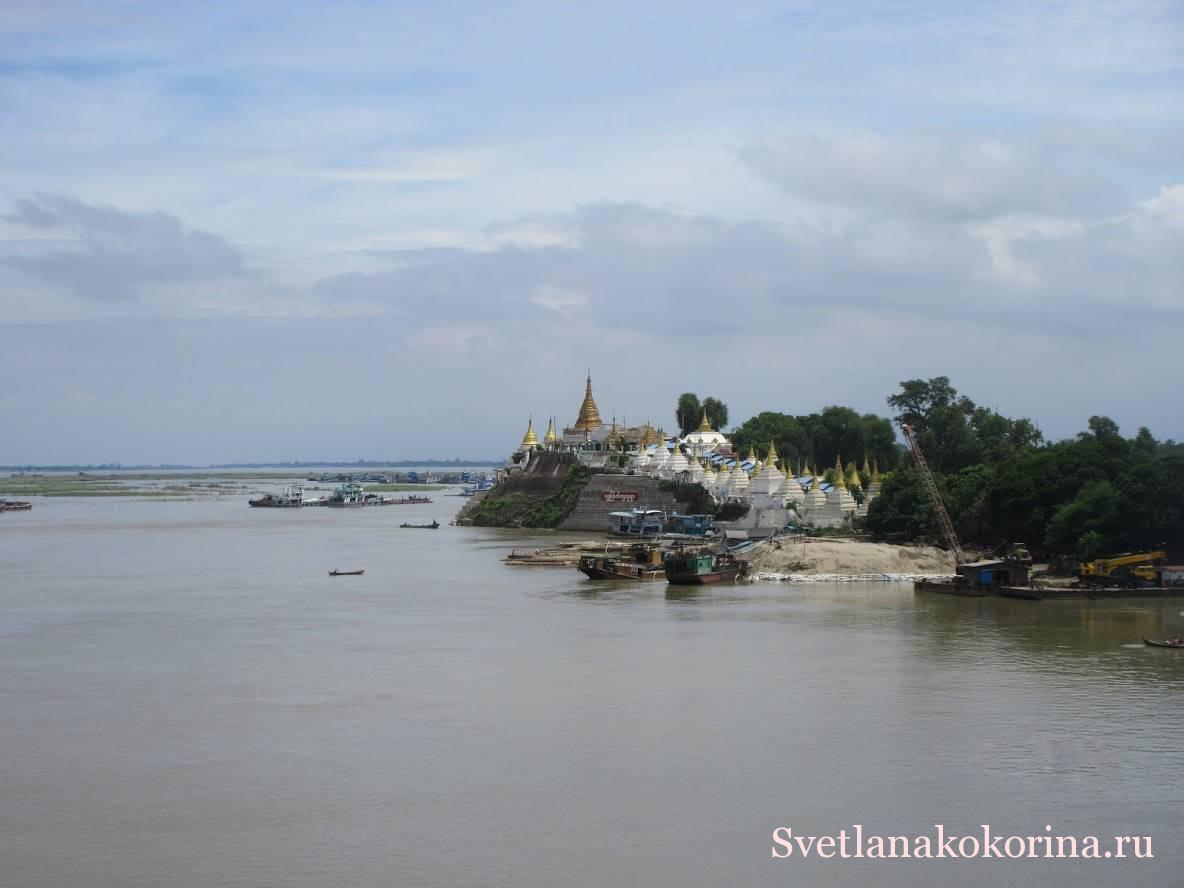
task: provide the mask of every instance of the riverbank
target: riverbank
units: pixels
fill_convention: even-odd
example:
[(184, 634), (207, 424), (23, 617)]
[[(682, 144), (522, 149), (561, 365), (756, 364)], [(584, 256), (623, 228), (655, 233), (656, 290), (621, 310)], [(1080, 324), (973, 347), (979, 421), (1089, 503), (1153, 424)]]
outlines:
[(950, 575), (954, 573), (954, 561), (951, 554), (939, 548), (924, 546), (908, 546), (829, 538), (811, 538), (796, 537), (771, 541), (756, 548), (748, 558), (750, 565), (750, 575), (766, 579), (787, 579), (795, 577), (823, 575), (830, 577), (841, 575), (864, 577), (882, 575), (908, 577), (917, 576)]

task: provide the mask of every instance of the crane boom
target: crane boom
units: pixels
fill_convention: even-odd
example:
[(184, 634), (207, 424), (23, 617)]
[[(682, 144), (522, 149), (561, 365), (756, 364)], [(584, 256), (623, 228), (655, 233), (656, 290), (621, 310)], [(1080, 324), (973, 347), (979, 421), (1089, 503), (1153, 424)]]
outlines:
[(933, 510), (937, 517), (946, 541), (954, 556), (956, 565), (962, 564), (964, 560), (963, 554), (951, 520), (945, 508), (935, 481), (911, 427), (902, 423), (902, 430), (906, 438), (927, 492)]

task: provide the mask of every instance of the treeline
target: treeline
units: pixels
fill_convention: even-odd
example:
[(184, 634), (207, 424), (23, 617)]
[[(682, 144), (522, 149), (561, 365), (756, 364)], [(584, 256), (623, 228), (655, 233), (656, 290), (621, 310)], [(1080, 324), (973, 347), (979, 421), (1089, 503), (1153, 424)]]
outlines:
[[(947, 377), (901, 382), (901, 391), (887, 399), (897, 411), (896, 422), (912, 426), (934, 474), (957, 532), (964, 542), (993, 545), (1007, 541), (1024, 541), (1040, 555), (1086, 560), (1118, 552), (1162, 548), (1184, 555), (1184, 444), (1157, 441), (1147, 428), (1140, 428), (1134, 438), (1123, 438), (1116, 423), (1106, 416), (1090, 417), (1087, 430), (1070, 440), (1047, 443), (1029, 419), (1007, 419), (958, 395)], [(885, 482), (880, 497), (872, 503), (866, 521), (868, 531), (879, 534), (940, 539), (940, 532), (916, 470), (907, 458)]]
[(840, 457), (844, 465), (853, 464), (861, 468), (865, 459), (877, 465), (881, 472), (893, 470), (902, 457), (892, 423), (889, 419), (870, 414), (861, 415), (850, 408), (831, 406), (810, 415), (792, 415), (767, 411), (754, 416), (729, 434), (736, 452), (746, 456), (751, 448), (762, 460), (766, 455), (771, 440), (776, 447), (779, 455), (796, 469), (804, 463), (821, 470), (833, 467)]

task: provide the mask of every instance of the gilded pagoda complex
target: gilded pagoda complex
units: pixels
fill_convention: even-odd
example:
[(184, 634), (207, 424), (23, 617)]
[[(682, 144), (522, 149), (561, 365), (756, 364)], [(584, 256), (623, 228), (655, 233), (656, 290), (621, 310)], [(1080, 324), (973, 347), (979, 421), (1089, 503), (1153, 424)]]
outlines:
[[(560, 428), (551, 416), (541, 443), (530, 419), (507, 473), (522, 472), (537, 461), (544, 465), (556, 460), (581, 464), (595, 473), (632, 474), (680, 484), (699, 484), (719, 505), (729, 501), (743, 508), (742, 516), (730, 523), (737, 529), (779, 529), (790, 524), (827, 528), (850, 526), (855, 518), (866, 516), (868, 503), (879, 495), (881, 479), (877, 467), (870, 467), (871, 480), (865, 490), (854, 463), (844, 469), (841, 459), (836, 462), (833, 483), (825, 482), (820, 471), (799, 465), (798, 471), (777, 453), (774, 442), (770, 442), (763, 462), (749, 449), (747, 457), (735, 452), (727, 435), (713, 427), (705, 410), (697, 427), (686, 435), (669, 436), (649, 423), (636, 426), (619, 425), (615, 417), (606, 425), (594, 397), (590, 370), (574, 424)], [(869, 474), (868, 458), (864, 457), (864, 475)], [(858, 487), (860, 494), (858, 502), (852, 493)]]

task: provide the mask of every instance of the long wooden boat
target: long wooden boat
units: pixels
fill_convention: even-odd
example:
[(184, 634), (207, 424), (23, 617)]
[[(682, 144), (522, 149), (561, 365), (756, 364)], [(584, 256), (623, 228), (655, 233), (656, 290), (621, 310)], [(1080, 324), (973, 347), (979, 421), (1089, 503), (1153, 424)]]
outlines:
[(747, 570), (747, 565), (730, 552), (707, 549), (674, 549), (666, 555), (664, 561), (664, 572), (668, 583), (675, 585), (699, 585), (733, 581), (743, 576)]
[(433, 520), (430, 524), (420, 524), (402, 523), (399, 528), (420, 529), (436, 529), (440, 526), (437, 521)]
[(577, 564), (577, 569), (592, 579), (627, 580), (660, 580), (665, 578), (662, 549), (658, 546), (637, 545), (620, 555), (582, 555)]
[(32, 502), (24, 501), (6, 501), (0, 500), (0, 511), (28, 511), (32, 509)]
[(359, 569), (357, 570), (351, 570), (345, 571), (333, 570), (329, 571), (329, 576), (347, 576), (364, 575), (364, 569)]
[(1153, 647), (1164, 648), (1184, 649), (1184, 641), (1176, 641), (1170, 640), (1162, 641), (1143, 638), (1145, 645)]

